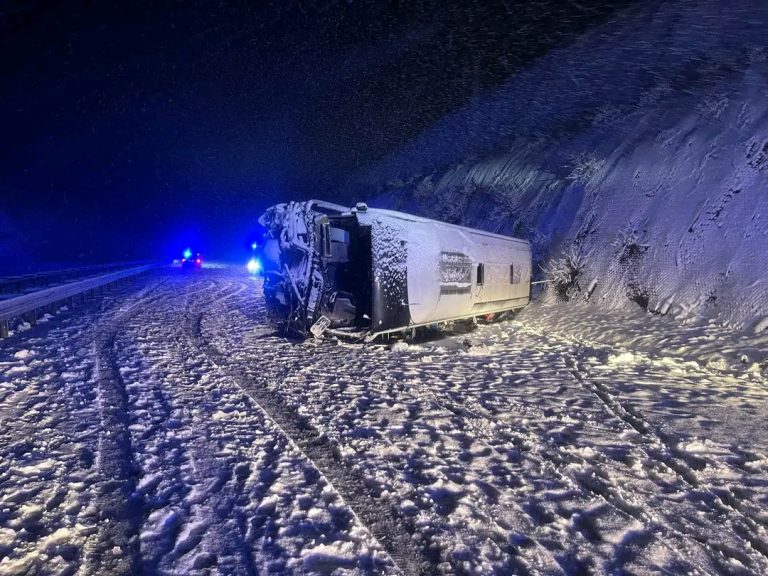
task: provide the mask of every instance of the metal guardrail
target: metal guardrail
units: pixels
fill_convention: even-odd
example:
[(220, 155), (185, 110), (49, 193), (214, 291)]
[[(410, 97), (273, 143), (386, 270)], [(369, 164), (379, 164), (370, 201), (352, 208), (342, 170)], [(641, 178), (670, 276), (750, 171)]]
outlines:
[(133, 276), (144, 273), (161, 266), (161, 264), (154, 263), (146, 265), (124, 269), (119, 271), (101, 275), (40, 290), (5, 300), (0, 300), (0, 338), (9, 337), (9, 321), (13, 319), (28, 316), (32, 323), (36, 322), (38, 311), (65, 301), (74, 297), (103, 287)]
[(0, 276), (0, 294), (4, 294), (16, 292), (21, 293), (28, 292), (28, 289), (46, 285), (53, 281), (60, 283), (65, 280), (92, 277), (99, 274), (153, 263), (153, 261), (143, 260), (141, 261), (133, 261), (93, 265), (54, 269), (37, 272), (4, 276)]

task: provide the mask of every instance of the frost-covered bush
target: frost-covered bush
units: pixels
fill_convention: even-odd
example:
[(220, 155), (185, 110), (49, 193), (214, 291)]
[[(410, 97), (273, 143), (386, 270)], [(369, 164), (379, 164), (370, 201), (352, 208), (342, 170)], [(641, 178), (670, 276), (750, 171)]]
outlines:
[(559, 257), (550, 259), (543, 268), (549, 282), (550, 288), (559, 299), (566, 300), (571, 300), (577, 293), (581, 291), (579, 284), (579, 278), (583, 273), (585, 266), (585, 258), (580, 246), (575, 244), (570, 244), (561, 254)]
[(569, 166), (570, 171), (566, 178), (570, 180), (578, 182), (584, 185), (603, 170), (605, 164), (605, 160), (596, 156), (595, 154), (585, 152), (571, 157), (571, 161)]

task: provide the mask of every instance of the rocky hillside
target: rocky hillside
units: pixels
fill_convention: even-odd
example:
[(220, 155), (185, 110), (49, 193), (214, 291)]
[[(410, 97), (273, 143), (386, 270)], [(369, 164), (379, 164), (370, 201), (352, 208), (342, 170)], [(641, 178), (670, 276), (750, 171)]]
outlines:
[(768, 34), (768, 5), (758, 1), (685, 0), (678, 2), (652, 2), (630, 9), (571, 44), (558, 47), (492, 93), (478, 96), (470, 106), (453, 112), (395, 154), (357, 174), (348, 183), (348, 193), (373, 203), (527, 238), (533, 242), (540, 275), (556, 280), (549, 294), (617, 308), (640, 305), (650, 311), (685, 318), (706, 315), (735, 328), (758, 332), (768, 328)]

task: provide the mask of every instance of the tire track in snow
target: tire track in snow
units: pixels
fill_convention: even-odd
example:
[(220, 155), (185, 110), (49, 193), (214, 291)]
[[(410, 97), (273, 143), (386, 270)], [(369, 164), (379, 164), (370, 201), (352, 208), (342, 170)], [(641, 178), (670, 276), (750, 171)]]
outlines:
[[(206, 509), (207, 513), (202, 513), (203, 517), (217, 517), (216, 527), (223, 523), (237, 534), (237, 538), (232, 538), (231, 532), (216, 531), (212, 537), (217, 543), (217, 550), (225, 556), (237, 557), (247, 576), (259, 576), (258, 562), (250, 548), (249, 543), (249, 519), (238, 507), (235, 501), (235, 491), (232, 486), (244, 479), (244, 470), (235, 466), (229, 479), (221, 475), (224, 470), (219, 470), (213, 485), (209, 487), (193, 506), (200, 508), (196, 512)], [(210, 471), (218, 469), (219, 465), (206, 446), (208, 440), (202, 443), (200, 438), (195, 438), (189, 446), (190, 462), (192, 469)], [(220, 283), (214, 279), (211, 283), (219, 293), (215, 298), (206, 300), (208, 306), (240, 293), (247, 287), (243, 283), (231, 288), (228, 284), (222, 289)], [(188, 333), (190, 316), (187, 311), (193, 299), (189, 298), (204, 291), (190, 290), (185, 293), (186, 303), (181, 330)], [(201, 314), (192, 330), (199, 330), (202, 315)], [(231, 522), (226, 522), (232, 515)], [(212, 291), (206, 288), (205, 293)]]
[(131, 298), (135, 301), (120, 310), (110, 318), (97, 324), (93, 329), (93, 355), (95, 360), (94, 377), (96, 383), (100, 426), (96, 461), (101, 477), (98, 490), (98, 537), (95, 543), (90, 544), (86, 556), (86, 573), (99, 574), (135, 574), (140, 565), (138, 533), (143, 515), (140, 504), (132, 498), (136, 484), (136, 474), (133, 464), (133, 453), (129, 431), (128, 397), (118, 364), (115, 343), (118, 334), (129, 320), (142, 309), (161, 297), (151, 295), (161, 287), (161, 282), (144, 289)]
[[(251, 574), (317, 571), (330, 573), (336, 567), (357, 569), (360, 574), (388, 574), (401, 573), (347, 505), (342, 505), (340, 497), (305, 454), (259, 409), (237, 383), (222, 377), (188, 334), (199, 327), (198, 309), (208, 310), (204, 292), (209, 292), (208, 302), (219, 302), (246, 289), (247, 285), (233, 286), (231, 281), (209, 281), (207, 290), (197, 290), (197, 283), (181, 284), (167, 300), (149, 310), (147, 315), (134, 320), (123, 351), (123, 337), (118, 340), (129, 393), (146, 395), (159, 386), (173, 396), (174, 423), (168, 427), (181, 443), (173, 447), (169, 469), (165, 467), (164, 450), (157, 451), (157, 442), (137, 451), (137, 462), (152, 476), (162, 476), (163, 487), (179, 485), (184, 495), (165, 505), (153, 506), (153, 516), (142, 531), (143, 570), (149, 573), (189, 573), (215, 566), (223, 573)], [(165, 423), (151, 416), (151, 427), (164, 430)], [(132, 429), (140, 433), (143, 442), (143, 424), (132, 420)], [(136, 414), (147, 422), (146, 401)], [(147, 546), (154, 544), (157, 552), (147, 561)], [(180, 469), (174, 466), (182, 452), (184, 456)], [(166, 518), (173, 524), (167, 531)], [(185, 293), (198, 295), (187, 299)]]
[[(494, 541), (508, 560), (508, 564), (503, 568), (517, 574), (536, 573), (556, 573), (559, 565), (561, 570), (571, 573), (580, 570), (589, 572), (590, 568), (582, 564), (575, 555), (563, 554), (549, 550), (534, 538), (525, 545), (525, 550), (529, 550), (534, 554), (521, 553), (526, 560), (534, 558), (547, 558), (551, 561), (543, 565), (538, 562), (529, 567), (519, 562), (521, 551), (518, 541)], [(434, 405), (426, 410), (432, 413), (435, 407), (444, 414), (453, 414), (465, 420), (464, 425), (458, 425), (457, 429), (471, 428), (467, 422), (467, 414), (457, 414), (455, 410), (447, 407), (435, 397), (431, 390), (422, 390), (423, 394), (412, 394), (410, 387), (415, 384), (410, 381), (408, 387), (399, 389), (399, 393), (407, 395), (407, 399), (399, 398), (398, 402), (423, 404), (427, 400), (426, 406)], [(488, 518), (513, 518), (524, 519), (531, 516), (513, 502), (502, 497), (497, 503), (488, 505), (478, 500), (473, 501), (473, 506), (482, 508)], [(281, 358), (282, 361), (278, 367), (270, 365), (268, 379), (272, 382), (279, 382), (291, 374), (293, 367), (306, 361), (306, 357), (302, 353)], [(500, 439), (486, 434), (481, 437), (489, 439), (490, 445), (480, 440), (477, 444), (482, 444), (500, 456), (502, 461), (507, 461), (509, 455), (493, 446), (493, 442)], [(386, 387), (377, 391), (379, 386), (371, 379), (369, 383), (376, 395), (388, 395)], [(517, 527), (524, 533), (533, 531), (535, 526)], [(318, 358), (318, 354), (309, 355), (310, 367)], [(455, 570), (461, 571), (461, 564), (454, 564), (449, 555), (449, 561)], [(577, 486), (566, 479), (567, 490)], [(286, 405), (287, 410), (295, 415), (297, 409)], [(327, 359), (327, 355), (320, 350), (320, 360)], [(553, 463), (549, 471), (557, 470)], [(313, 424), (309, 424), (314, 430), (318, 427)], [(270, 394), (275, 395), (276, 391), (270, 390)], [(667, 546), (671, 553), (677, 553)], [(281, 396), (281, 404), (286, 404)], [(335, 441), (333, 451), (337, 450)]]
[[(610, 504), (609, 499), (620, 509), (624, 507), (623, 513), (644, 525), (661, 540), (663, 545), (669, 549), (671, 544), (688, 542), (694, 551), (699, 545), (703, 551), (711, 546), (707, 556), (708, 560), (704, 567), (700, 564), (696, 566), (695, 558), (687, 556), (693, 568), (705, 573), (733, 570), (733, 564), (728, 564), (731, 558), (747, 566), (763, 566), (756, 555), (746, 556), (740, 547), (747, 542), (739, 542), (736, 549), (727, 543), (711, 542), (706, 536), (714, 526), (718, 526), (717, 509), (714, 514), (695, 506), (690, 510), (694, 515), (684, 514), (678, 519), (667, 510), (662, 512), (661, 516), (651, 508), (645, 511), (645, 505), (635, 506), (630, 502), (624, 501), (616, 491), (616, 481), (611, 479), (613, 475), (602, 469), (605, 462), (599, 465), (588, 458), (578, 459), (574, 461), (579, 464), (586, 463), (593, 471), (604, 474), (595, 479), (577, 474), (573, 478), (586, 493), (591, 493)], [(270, 365), (269, 376), (257, 376), (251, 380), (262, 382), (267, 394), (276, 395), (277, 393), (270, 385), (280, 383), (280, 374), (286, 375), (291, 373), (291, 367), (280, 366), (276, 369)], [(637, 432), (645, 441), (653, 439), (648, 437), (650, 427), (640, 414), (629, 407), (628, 413), (635, 418), (635, 425), (646, 430), (646, 434)], [(542, 455), (555, 469), (559, 466), (567, 465), (561, 456), (544, 450)], [(280, 360), (288, 365), (292, 362), (304, 362), (306, 357), (302, 352)], [(584, 391), (600, 400), (598, 413), (607, 408), (604, 401), (592, 390), (583, 385)], [(296, 418), (296, 409), (294, 405), (289, 405), (284, 398), (278, 397), (277, 401), (283, 405), (292, 416)], [(611, 571), (622, 570), (622, 560), (617, 557), (613, 563), (608, 563), (604, 566)], [(683, 485), (685, 481), (678, 472), (667, 466), (661, 466), (669, 469), (678, 478), (670, 487), (677, 489), (677, 484)], [(567, 360), (570, 348), (558, 341), (559, 353)], [(703, 515), (709, 525), (703, 527), (703, 532), (696, 529), (701, 524), (695, 519), (698, 515)], [(617, 422), (622, 422), (630, 429), (637, 431), (636, 427), (614, 414), (608, 411), (617, 418)], [(636, 446), (629, 440), (628, 445), (640, 451), (645, 451), (647, 447), (642, 445)], [(634, 551), (637, 542), (633, 540), (625, 545)], [(233, 378), (241, 382), (245, 381), (240, 374), (234, 374)], [(684, 489), (691, 497), (695, 497), (695, 490)], [(201, 316), (197, 320), (197, 333), (199, 337)], [(214, 351), (222, 355), (222, 364), (229, 360), (216, 350)], [(463, 415), (471, 421), (472, 413)], [(569, 454), (564, 457), (576, 458), (576, 455)], [(655, 493), (647, 493), (645, 497), (651, 496)], [(489, 440), (500, 440), (491, 436)], [(627, 551), (623, 551), (622, 557), (626, 556)], [(310, 355), (310, 360), (314, 360), (314, 355)], [(322, 372), (315, 377), (322, 377)], [(690, 469), (695, 478), (695, 471)], [(647, 500), (652, 504), (655, 500)], [(565, 374), (571, 374), (569, 369)], [(649, 453), (649, 460), (653, 460)]]
[(98, 491), (99, 536), (96, 544), (88, 551), (86, 572), (94, 574), (132, 574), (137, 572), (139, 554), (137, 533), (141, 523), (142, 513), (140, 505), (131, 498), (135, 488), (136, 480), (132, 460), (132, 449), (128, 426), (127, 397), (124, 384), (117, 365), (114, 345), (118, 328), (113, 326), (106, 329), (94, 342), (94, 353), (96, 360), (95, 377), (97, 386), (101, 429), (99, 433), (97, 461), (99, 472), (103, 478)]
[[(182, 475), (182, 468), (189, 459), (187, 447), (175, 438), (177, 427), (173, 422), (174, 405), (163, 386), (164, 380), (156, 378), (139, 351), (137, 343), (149, 340), (156, 326), (131, 322), (119, 340), (119, 359), (128, 370), (125, 377), (132, 437), (138, 438), (133, 455), (137, 473), (137, 484), (135, 488), (135, 497), (142, 502), (142, 516), (139, 528), (140, 556), (139, 572), (150, 574), (168, 572), (168, 567), (162, 564), (163, 560), (175, 547), (178, 536), (176, 528), (185, 519), (176, 507), (179, 498), (183, 495), (185, 487), (176, 482)], [(151, 514), (164, 510), (165, 514), (159, 522)], [(163, 355), (168, 353), (168, 342), (162, 342)], [(166, 478), (171, 480), (158, 489), (158, 485)], [(152, 454), (153, 459), (148, 467), (147, 453)], [(163, 530), (151, 530), (162, 524)]]
[[(757, 536), (761, 526), (766, 527), (766, 522), (751, 515), (738, 502), (738, 498), (726, 498), (700, 483), (695, 471), (687, 461), (686, 457), (666, 434), (657, 430), (644, 418), (640, 412), (620, 400), (619, 396), (607, 386), (588, 377), (588, 371), (578, 358), (577, 354), (569, 353), (566, 360), (574, 377), (584, 389), (596, 396), (605, 407), (607, 411), (636, 431), (641, 437), (651, 440), (651, 445), (638, 446), (649, 458), (658, 462), (675, 473), (689, 488), (703, 492), (719, 504), (722, 512), (734, 515), (747, 526), (739, 526), (739, 535), (749, 543), (750, 547), (760, 554), (763, 560), (768, 560), (768, 543)], [(749, 557), (727, 545), (715, 542), (703, 535), (694, 533), (689, 530), (685, 532), (702, 544), (714, 548), (746, 565), (752, 564)], [(654, 443), (662, 449), (649, 449)]]
[[(604, 365), (607, 356), (617, 351), (612, 345), (581, 338), (576, 339), (559, 333), (545, 334), (541, 329), (524, 326), (525, 332), (537, 335), (565, 347), (571, 347), (579, 353), (564, 355), (569, 359), (570, 369), (583, 388), (599, 398), (609, 411), (626, 423), (643, 437), (657, 440), (671, 456), (661, 453), (657, 455), (665, 466), (677, 474), (694, 489), (701, 489), (719, 497), (722, 504), (730, 507), (743, 516), (750, 523), (754, 523), (754, 529), (763, 528), (768, 530), (768, 518), (750, 510), (742, 498), (731, 489), (708, 486), (701, 488), (701, 481), (696, 473), (713, 462), (705, 457), (690, 455), (676, 446), (674, 438), (657, 428), (644, 417), (641, 412), (626, 402), (622, 402), (617, 394), (604, 384), (593, 378), (588, 377), (590, 370), (583, 360), (585, 354), (599, 358)], [(723, 376), (720, 371), (714, 370), (699, 359), (693, 361), (701, 372), (708, 375), (714, 381)], [(730, 462), (716, 461), (715, 465), (726, 468), (735, 474), (740, 476), (749, 471), (741, 465)], [(731, 453), (742, 461), (758, 458), (752, 453), (731, 446)], [(662, 354), (661, 358), (687, 364), (685, 357), (674, 355), (668, 356)], [(639, 356), (645, 361), (654, 362), (654, 357), (646, 350), (640, 352)], [(765, 556), (765, 542), (758, 540), (757, 546)], [(765, 385), (768, 381), (754, 382)], [(632, 350), (633, 356), (638, 356), (637, 352)], [(720, 341), (713, 337), (707, 340)], [(661, 339), (659, 346), (665, 341)]]
[[(235, 567), (242, 567), (242, 576), (259, 576), (258, 561), (248, 545), (248, 518), (238, 508), (236, 500), (236, 487), (247, 471), (236, 467), (228, 474), (212, 455), (207, 445), (210, 439), (195, 438), (188, 448), (190, 465), (195, 471), (197, 477), (203, 478), (215, 471), (214, 478), (202, 492), (193, 498), (187, 497), (185, 503), (187, 516), (200, 516), (208, 519), (215, 518), (215, 522), (205, 528), (208, 541), (215, 543), (218, 557), (232, 558), (236, 559)], [(178, 539), (174, 542), (173, 555), (178, 558), (190, 551), (199, 543), (198, 537), (192, 534), (190, 538), (183, 540)]]
[[(198, 427), (192, 432), (182, 430), (177, 412), (184, 414), (188, 407), (184, 401), (188, 392), (184, 387), (192, 383), (176, 380), (173, 370), (160, 379), (152, 372), (155, 364), (147, 361), (172, 354), (175, 359), (188, 357), (180, 343), (185, 341), (183, 327), (171, 320), (181, 317), (173, 307), (179, 302), (186, 306), (192, 296), (218, 289), (220, 284), (214, 280), (204, 279), (192, 285), (184, 284), (183, 300), (179, 300), (176, 293), (164, 295), (165, 301), (159, 307), (142, 309), (150, 313), (148, 325), (133, 321), (124, 356), (125, 363), (140, 366), (138, 379), (134, 377), (129, 393), (131, 398), (130, 412), (136, 408), (139, 415), (132, 423), (149, 445), (138, 450), (137, 465), (152, 463), (152, 467), (142, 470), (147, 485), (137, 491), (137, 498), (146, 498), (141, 521), (141, 573), (176, 573), (203, 569), (208, 564), (215, 564), (226, 572), (232, 570), (245, 576), (258, 576), (257, 561), (247, 543), (247, 520), (235, 504), (235, 492), (242, 480), (242, 470), (236, 467), (229, 475), (225, 465), (211, 453), (210, 430)], [(175, 399), (180, 401), (177, 406), (164, 388), (169, 376), (173, 378)], [(148, 344), (148, 358), (141, 353), (138, 346), (132, 349), (131, 341)], [(201, 549), (212, 547), (216, 553), (198, 552), (202, 541)]]
[[(414, 396), (429, 398), (434, 405), (460, 419), (458, 429), (471, 430), (480, 443), (505, 460), (507, 455), (498, 442), (508, 442), (525, 454), (519, 472), (522, 477), (528, 477), (532, 470), (534, 476), (542, 474), (540, 467), (545, 469), (547, 475), (560, 480), (563, 490), (580, 489), (595, 496), (624, 518), (634, 520), (646, 528), (647, 533), (654, 542), (668, 551), (672, 556), (681, 558), (706, 573), (707, 569), (695, 558), (682, 554), (669, 540), (676, 536), (685, 541), (687, 534), (667, 529), (659, 518), (631, 505), (614, 493), (612, 482), (596, 463), (587, 458), (570, 452), (556, 454), (540, 444), (522, 446), (527, 443), (515, 437), (528, 433), (525, 428), (495, 419), (474, 397), (474, 392), (464, 389), (461, 401), (453, 398), (450, 392), (440, 397), (419, 378), (411, 378), (408, 382), (409, 388), (420, 391)], [(588, 466), (590, 471), (600, 476), (602, 485), (585, 474), (571, 476), (561, 471), (565, 459), (570, 464)], [(574, 570), (573, 560), (568, 560), (563, 568), (569, 574)], [(608, 572), (624, 569), (619, 563)], [(591, 572), (591, 567), (582, 566), (583, 571)], [(707, 542), (694, 538), (699, 543), (706, 546)]]
[[(675, 556), (681, 552), (665, 541), (670, 535), (661, 523), (615, 496), (608, 487), (598, 487), (595, 481), (589, 481), (583, 477), (572, 478), (558, 469), (559, 462), (546, 450), (533, 446), (525, 454), (535, 453), (550, 474), (571, 488), (580, 487), (597, 497), (626, 518), (634, 520), (654, 531), (662, 533), (662, 538), (655, 540)], [(499, 436), (489, 433), (489, 428), (495, 432), (507, 432), (512, 437), (510, 426), (475, 411), (465, 405), (438, 399), (431, 390), (425, 390), (426, 394), (431, 398), (434, 404), (451, 413), (462, 420), (467, 428), (471, 429), (477, 437), (484, 440), (483, 444), (502, 457), (506, 455), (496, 446)], [(594, 472), (599, 472), (587, 458), (569, 454), (571, 462), (590, 466)], [(685, 560), (693, 562), (700, 569), (706, 571), (704, 567), (696, 563), (693, 559), (685, 557)], [(477, 426), (478, 421), (484, 422), (489, 426)], [(602, 482), (610, 483), (608, 478), (601, 477)], [(614, 570), (621, 570), (622, 566), (616, 565)], [(697, 540), (701, 545), (707, 542)]]
[[(203, 313), (199, 312), (187, 317), (185, 321), (190, 339), (223, 374), (235, 383), (276, 426), (293, 445), (297, 447), (328, 482), (339, 493), (361, 523), (374, 537), (389, 555), (400, 572), (410, 576), (432, 576), (439, 573), (436, 566), (438, 559), (434, 554), (414, 544), (412, 532), (404, 528), (408, 520), (387, 506), (383, 506), (367, 491), (365, 480), (354, 471), (346, 467), (328, 439), (317, 432), (276, 394), (270, 390), (266, 379), (244, 378), (227, 367), (227, 361), (223, 354), (204, 338), (201, 328)], [(208, 305), (222, 301), (247, 289), (247, 285), (210, 301)]]
[(225, 360), (215, 352), (205, 349), (206, 344), (200, 344), (208, 358), (227, 376), (236, 381), (245, 392), (264, 413), (307, 458), (339, 493), (361, 522), (389, 554), (402, 573), (409, 575), (431, 575), (439, 573), (436, 568), (437, 557), (413, 545), (413, 533), (404, 529), (408, 521), (388, 507), (382, 506), (373, 495), (368, 494), (364, 478), (346, 467), (330, 442), (319, 434), (270, 390), (266, 382), (249, 379), (244, 382), (225, 368)]
[[(603, 469), (607, 462), (598, 463), (570, 451), (566, 453), (552, 453), (545, 446), (534, 444), (525, 454), (536, 454), (552, 475), (560, 478), (568, 484), (569, 480), (586, 492), (593, 494), (625, 516), (635, 520), (656, 536), (656, 542), (677, 556), (678, 552), (674, 544), (696, 543), (691, 550), (694, 554), (685, 556), (686, 560), (705, 573), (712, 570), (711, 562), (718, 566), (717, 571), (729, 571), (733, 567), (727, 562), (732, 559), (746, 566), (764, 566), (760, 560), (725, 542), (717, 542), (705, 536), (706, 531), (696, 530), (696, 523), (689, 522), (687, 518), (676, 518), (666, 513), (658, 514), (652, 507), (632, 505), (619, 495), (621, 491), (609, 471)], [(508, 422), (501, 423), (496, 419), (479, 413), (468, 405), (474, 402), (482, 411), (486, 411), (480, 403), (470, 401), (476, 392), (463, 388), (460, 400), (454, 400), (450, 391), (440, 397), (422, 383), (423, 377), (409, 378), (408, 385), (422, 388), (420, 395), (431, 397), (435, 404), (444, 408), (462, 418), (464, 427), (473, 429), (478, 436), (486, 440), (491, 449), (495, 450), (499, 440), (504, 440), (504, 431), (514, 444), (515, 431)], [(571, 463), (587, 466), (590, 473), (565, 475), (558, 468)], [(709, 517), (709, 527), (718, 526), (718, 518)], [(709, 547), (721, 553), (725, 560), (708, 552)], [(703, 567), (701, 553), (706, 554), (708, 568)], [(621, 565), (614, 562), (610, 571), (621, 569)], [(567, 359), (569, 354), (567, 350), (562, 350), (558, 353)], [(683, 486), (684, 490), (690, 492), (690, 486)], [(438, 370), (439, 374), (446, 377), (442, 370)], [(640, 446), (634, 446), (639, 450), (645, 450)], [(751, 538), (745, 538), (750, 545)], [(702, 513), (699, 509), (693, 513)], [(585, 388), (585, 392), (593, 393)], [(620, 422), (627, 423), (617, 417)]]

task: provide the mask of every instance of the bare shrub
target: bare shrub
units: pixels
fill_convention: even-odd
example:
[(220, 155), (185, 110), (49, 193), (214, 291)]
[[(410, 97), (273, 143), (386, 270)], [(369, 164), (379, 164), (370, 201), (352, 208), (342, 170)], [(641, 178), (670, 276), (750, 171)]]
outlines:
[(556, 258), (552, 258), (544, 265), (543, 269), (550, 283), (550, 287), (559, 298), (566, 301), (571, 299), (581, 290), (579, 286), (579, 277), (582, 275), (585, 268), (585, 258), (580, 246), (576, 244), (571, 244)]
[(634, 219), (630, 219), (625, 226), (621, 229), (611, 245), (616, 248), (619, 264), (626, 265), (636, 260), (647, 251), (650, 246), (645, 240), (646, 234), (646, 223)]
[(602, 171), (605, 165), (605, 160), (596, 156), (594, 153), (584, 152), (571, 157), (570, 167), (570, 171), (566, 179), (576, 181), (584, 185)]

